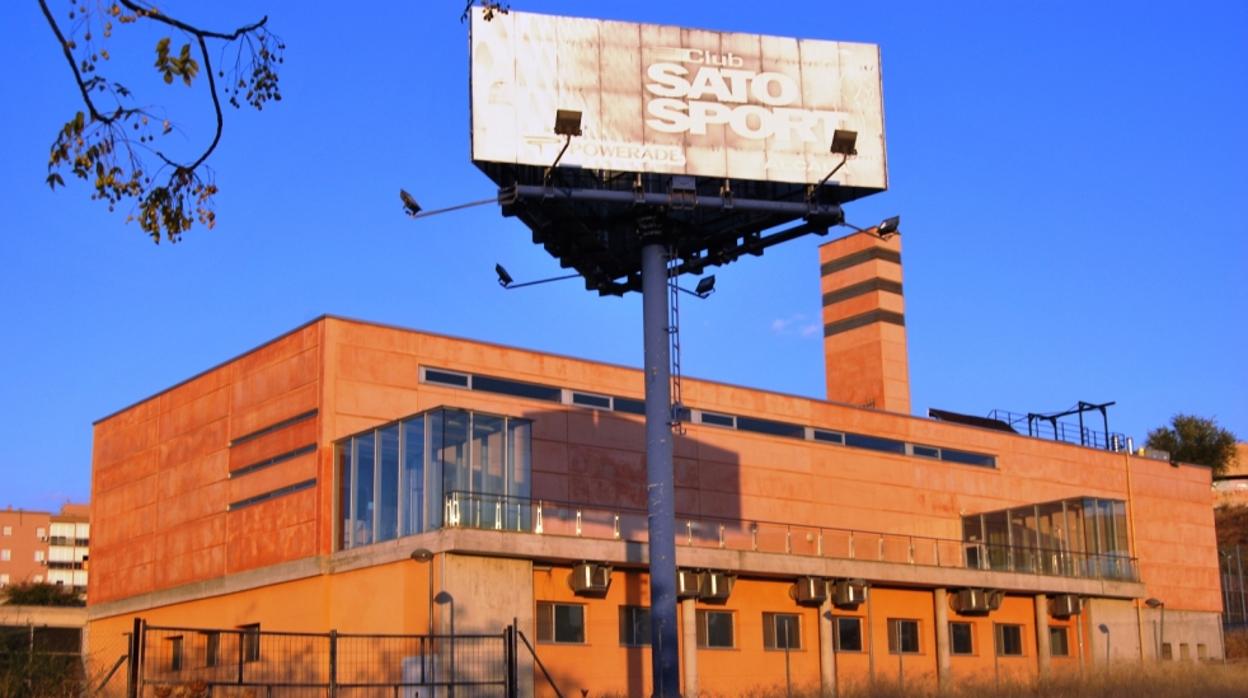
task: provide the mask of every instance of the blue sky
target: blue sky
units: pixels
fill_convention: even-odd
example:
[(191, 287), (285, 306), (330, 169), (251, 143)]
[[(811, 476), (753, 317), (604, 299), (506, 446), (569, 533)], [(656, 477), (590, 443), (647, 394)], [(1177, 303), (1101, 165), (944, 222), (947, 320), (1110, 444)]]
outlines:
[[(514, 9), (881, 44), (891, 189), (848, 207), (849, 220), (864, 224), (902, 214), (913, 411), (934, 407), (984, 414), (996, 407), (1020, 412), (1064, 409), (1079, 400), (1113, 401), (1111, 428), (1139, 438), (1178, 411), (1208, 415), (1248, 439), (1248, 372), (1244, 363), (1248, 222), (1239, 207), (1247, 200), (1248, 4), (1233, 2), (760, 3), (662, 2), (598, 3), (536, 0), (513, 3)], [(219, 187), (216, 230), (193, 229), (179, 245), (154, 245), (120, 214), (110, 214), (76, 181), (53, 193), (42, 183), (54, 131), (80, 107), (69, 71), (34, 1), (8, 5), (9, 38), (0, 44), (0, 63), (9, 67), (0, 125), (8, 137), (0, 163), (5, 235), (0, 354), (0, 504), (44, 509), (88, 497), (92, 421), (325, 312), (632, 365), (641, 363), (640, 298), (601, 299), (572, 282), (505, 294), (494, 283), (492, 265), (502, 261), (519, 281), (560, 273), (520, 224), (484, 207), (414, 223), (402, 215), (396, 191), (405, 186), (429, 208), (492, 196), (492, 184), (468, 162), (466, 28), (458, 21), (463, 2), (372, 3), (367, 10), (305, 3), (163, 3), (161, 9), (219, 29), (247, 23), (261, 7), (287, 45), (280, 103), (262, 112), (230, 112), (214, 165)], [(682, 303), (684, 366), (689, 375), (818, 397), (823, 391), (817, 239), (810, 237), (717, 271), (719, 291), (709, 301)], [(143, 101), (167, 106), (188, 153), (210, 136), (204, 89), (152, 84)], [(147, 85), (155, 33), (119, 30), (111, 43), (119, 73), (137, 69), (136, 87)]]

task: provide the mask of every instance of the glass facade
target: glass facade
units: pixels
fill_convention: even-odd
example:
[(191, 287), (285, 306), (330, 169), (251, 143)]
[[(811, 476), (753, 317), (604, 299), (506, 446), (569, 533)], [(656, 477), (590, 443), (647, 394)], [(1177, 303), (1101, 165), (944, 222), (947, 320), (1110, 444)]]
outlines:
[(338, 549), (348, 549), (440, 528), (447, 513), (446, 499), (456, 493), (472, 494), (450, 515), (468, 518), (476, 526), (489, 528), (515, 517), (519, 525), (528, 526), (531, 473), (531, 421), (452, 408), (438, 408), (344, 439), (336, 444), (339, 516)]
[(1126, 503), (1119, 500), (1081, 497), (976, 514), (963, 517), (963, 535), (967, 567), (1066, 576), (1117, 579), (1136, 579), (1136, 574), (1129, 546)]

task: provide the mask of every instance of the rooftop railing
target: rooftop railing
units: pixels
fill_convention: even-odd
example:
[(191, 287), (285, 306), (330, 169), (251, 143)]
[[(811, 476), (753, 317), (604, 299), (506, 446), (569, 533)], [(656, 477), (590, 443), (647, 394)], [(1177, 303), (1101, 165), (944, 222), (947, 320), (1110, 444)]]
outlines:
[[(1088, 554), (1075, 551), (1019, 546), (997, 545), (943, 538), (773, 522), (678, 514), (676, 518), (677, 545), (689, 547), (759, 552), (940, 567), (963, 568), (1057, 576), (1138, 581), (1135, 557), (1116, 554)], [(510, 531), (533, 534), (645, 543), (648, 539), (647, 512), (639, 508), (593, 506), (557, 500), (524, 498), (454, 491), (446, 496), (444, 518), (446, 527)]]

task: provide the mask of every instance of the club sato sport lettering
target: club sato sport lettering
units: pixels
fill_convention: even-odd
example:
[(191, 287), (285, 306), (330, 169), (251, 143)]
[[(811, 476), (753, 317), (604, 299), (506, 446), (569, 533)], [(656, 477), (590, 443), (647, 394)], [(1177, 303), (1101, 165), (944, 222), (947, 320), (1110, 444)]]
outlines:
[(791, 76), (776, 72), (745, 70), (743, 58), (730, 53), (721, 54), (689, 48), (661, 48), (656, 53), (665, 60), (648, 65), (646, 91), (654, 96), (647, 103), (647, 126), (661, 132), (705, 135), (709, 125), (725, 125), (739, 136), (752, 139), (774, 138), (781, 143), (828, 143), (844, 116), (841, 112), (804, 109), (800, 107), (802, 93), (799, 85)]

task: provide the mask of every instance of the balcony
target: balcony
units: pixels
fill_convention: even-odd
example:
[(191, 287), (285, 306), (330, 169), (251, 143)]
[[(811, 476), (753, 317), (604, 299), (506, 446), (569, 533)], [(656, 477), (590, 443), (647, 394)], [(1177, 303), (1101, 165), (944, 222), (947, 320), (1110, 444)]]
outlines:
[[(845, 560), (1087, 579), (1138, 582), (1135, 558), (1115, 554), (1091, 554), (1030, 546), (997, 545), (951, 539), (781, 523), (677, 515), (677, 546)], [(446, 528), (475, 529), (644, 544), (648, 541), (647, 512), (642, 509), (592, 506), (555, 500), (522, 498), (456, 491), (446, 495), (443, 516)]]

